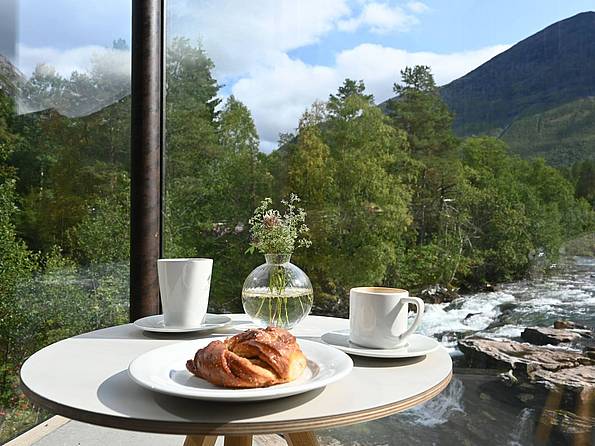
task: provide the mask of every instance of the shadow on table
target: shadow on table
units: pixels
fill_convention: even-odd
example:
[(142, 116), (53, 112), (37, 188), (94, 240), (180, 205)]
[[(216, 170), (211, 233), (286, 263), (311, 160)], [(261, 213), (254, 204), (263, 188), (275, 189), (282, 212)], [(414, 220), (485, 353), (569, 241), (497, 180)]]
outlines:
[(293, 396), (272, 400), (257, 402), (226, 402), (204, 401), (188, 399), (161, 394), (144, 389), (132, 381), (128, 375), (127, 371), (122, 371), (105, 380), (98, 388), (97, 395), (102, 404), (124, 417), (128, 417), (173, 423), (194, 423), (223, 424), (237, 420), (249, 418), (256, 418), (285, 411), (304, 404), (317, 397), (324, 389), (319, 389)]
[(352, 358), (356, 367), (380, 368), (395, 367), (400, 367), (412, 365), (416, 364), (425, 360), (426, 356), (422, 356), (411, 358), (372, 358), (352, 356)]
[(216, 336), (227, 336), (235, 334), (240, 331), (236, 328), (251, 323), (250, 319), (233, 321), (228, 325), (218, 330), (208, 332), (196, 333), (191, 332), (179, 333), (160, 333), (144, 331), (132, 324), (121, 325), (102, 329), (76, 336), (73, 338), (88, 339), (113, 339), (136, 340), (188, 340), (199, 339)]
[[(426, 357), (426, 355), (410, 358), (384, 358), (366, 357), (354, 355), (349, 355), (352, 359), (355, 367), (373, 367), (377, 368), (386, 367), (398, 367), (412, 365), (423, 361)], [(319, 336), (314, 336), (302, 335), (298, 338), (320, 343), (324, 345), (330, 345), (322, 341)]]

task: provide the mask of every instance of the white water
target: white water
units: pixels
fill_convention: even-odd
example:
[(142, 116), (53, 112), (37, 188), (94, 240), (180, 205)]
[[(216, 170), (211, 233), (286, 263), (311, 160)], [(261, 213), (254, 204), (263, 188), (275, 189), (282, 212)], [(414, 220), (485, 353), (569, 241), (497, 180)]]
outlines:
[[(467, 295), (448, 304), (426, 304), (426, 309), (420, 329), (421, 333), (438, 339), (456, 356), (456, 336), (477, 333), (487, 337), (508, 338), (518, 338), (526, 326), (551, 326), (556, 319), (568, 319), (590, 326), (595, 326), (595, 258), (587, 257), (575, 257), (565, 270), (549, 277), (505, 284), (496, 292), (486, 292)], [(502, 306), (509, 308), (504, 315)]]
[(447, 422), (452, 414), (456, 412), (464, 413), (463, 400), (463, 396), (464, 388), (462, 383), (458, 378), (453, 378), (447, 389), (433, 399), (427, 402), (407, 411), (403, 415), (404, 420), (412, 424), (428, 427), (433, 427)]
[(531, 436), (533, 420), (534, 409), (528, 408), (524, 408), (520, 413), (518, 417), (517, 422), (515, 426), (511, 435), (510, 441), (508, 442), (508, 446), (521, 446), (526, 445), (531, 443)]
[(496, 292), (492, 293), (481, 293), (461, 298), (448, 304), (441, 304), (427, 305), (419, 331), (428, 336), (438, 337), (448, 349), (453, 350), (457, 340), (447, 335), (453, 333), (478, 332), (486, 329), (496, 318), (501, 312), (499, 308), (501, 304), (515, 301), (515, 296), (505, 292)]

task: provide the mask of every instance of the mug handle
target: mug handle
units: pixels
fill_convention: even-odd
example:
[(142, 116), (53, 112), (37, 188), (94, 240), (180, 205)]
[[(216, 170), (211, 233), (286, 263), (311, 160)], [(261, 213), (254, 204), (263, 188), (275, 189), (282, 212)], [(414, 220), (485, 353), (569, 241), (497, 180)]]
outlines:
[(413, 333), (417, 328), (421, 322), (421, 318), (425, 310), (425, 306), (423, 300), (417, 297), (405, 297), (401, 298), (401, 302), (408, 304), (410, 303), (416, 306), (417, 310), (415, 319), (412, 324), (400, 337), (401, 341), (405, 339)]

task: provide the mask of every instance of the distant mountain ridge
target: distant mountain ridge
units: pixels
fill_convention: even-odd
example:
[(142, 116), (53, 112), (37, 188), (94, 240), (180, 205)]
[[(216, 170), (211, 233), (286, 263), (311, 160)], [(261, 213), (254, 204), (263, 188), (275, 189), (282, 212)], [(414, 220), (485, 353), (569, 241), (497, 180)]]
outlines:
[[(586, 156), (593, 159), (595, 150), (595, 105), (587, 99), (595, 97), (595, 12), (584, 12), (553, 24), (520, 42), (464, 76), (440, 88), (440, 94), (455, 115), (454, 128), (458, 135), (489, 134), (501, 137), (508, 142), (513, 150), (523, 155), (534, 155), (543, 156), (555, 164), (568, 164)], [(584, 125), (592, 119), (593, 126)]]
[(576, 99), (595, 95), (595, 12), (586, 12), (558, 22), (518, 43), (466, 75), (440, 88), (441, 96), (455, 113), (455, 128), (460, 132), (466, 134), (504, 127), (520, 115), (533, 111), (538, 111)]
[(6, 92), (7, 95), (14, 97), (25, 77), (6, 57), (0, 54), (0, 91)]
[[(28, 88), (28, 79), (9, 59), (0, 54), (0, 91), (15, 100), (19, 114), (42, 112), (47, 109), (67, 117), (76, 118), (91, 115), (124, 99), (130, 95), (130, 79), (126, 76), (101, 77), (102, 84), (90, 80), (84, 83), (86, 73), (79, 73), (76, 86), (70, 89), (66, 88), (57, 95), (48, 95), (46, 90), (37, 90)], [(51, 68), (50, 75), (56, 75), (55, 71)]]

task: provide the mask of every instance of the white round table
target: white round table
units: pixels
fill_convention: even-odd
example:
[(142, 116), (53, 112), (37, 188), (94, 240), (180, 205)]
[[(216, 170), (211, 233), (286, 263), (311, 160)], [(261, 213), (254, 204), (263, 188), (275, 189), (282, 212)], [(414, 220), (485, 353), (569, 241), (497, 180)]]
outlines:
[[(226, 445), (250, 445), (252, 434), (283, 433), (290, 444), (299, 445), (316, 444), (312, 430), (358, 423), (384, 417), (415, 406), (436, 396), (448, 385), (452, 375), (452, 363), (449, 354), (442, 347), (424, 357), (394, 360), (353, 357), (354, 369), (347, 377), (320, 390), (276, 400), (246, 403), (217, 403), (179, 398), (152, 392), (135, 384), (126, 373), (129, 363), (139, 355), (152, 349), (173, 343), (217, 335), (230, 335), (239, 332), (235, 327), (250, 323), (245, 314), (232, 315), (232, 325), (207, 335), (166, 335), (144, 332), (130, 324), (99, 330), (57, 342), (35, 353), (21, 367), (21, 380), (24, 391), (31, 400), (57, 414), (88, 423), (130, 430), (187, 435), (185, 445), (213, 445), (217, 435), (225, 435)], [(317, 340), (327, 331), (348, 328), (348, 319), (309, 316), (292, 332), (299, 338)]]

